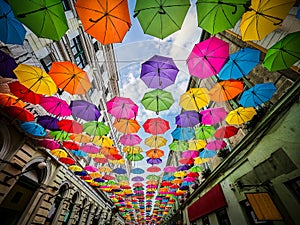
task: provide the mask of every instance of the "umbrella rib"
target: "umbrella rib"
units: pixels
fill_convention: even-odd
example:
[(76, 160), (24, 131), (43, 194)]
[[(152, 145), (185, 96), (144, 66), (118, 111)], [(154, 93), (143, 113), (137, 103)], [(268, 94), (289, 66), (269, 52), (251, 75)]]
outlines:
[(28, 15), (38, 12), (43, 11), (48, 11), (50, 8), (55, 6), (61, 4), (61, 2), (58, 2), (54, 4), (46, 7), (42, 7), (38, 9), (24, 13), (19, 14), (15, 17), (20, 18), (24, 18)]

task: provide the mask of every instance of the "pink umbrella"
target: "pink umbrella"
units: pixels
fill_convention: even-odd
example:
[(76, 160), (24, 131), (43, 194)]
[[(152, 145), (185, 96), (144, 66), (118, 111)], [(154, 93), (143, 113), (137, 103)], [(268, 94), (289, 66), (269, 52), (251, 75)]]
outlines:
[(114, 116), (116, 118), (121, 119), (119, 118), (129, 119), (137, 117), (138, 107), (131, 99), (122, 97), (114, 97), (106, 103), (107, 108), (107, 112)]
[(199, 157), (199, 151), (193, 150), (188, 150), (183, 152), (182, 153), (182, 157), (187, 159), (190, 158), (194, 158)]
[(202, 124), (209, 125), (213, 125), (218, 123), (225, 119), (228, 113), (227, 112), (223, 107), (218, 107), (216, 108), (211, 108), (200, 111), (200, 113), (202, 116)]
[(184, 180), (186, 182), (195, 182), (196, 179), (193, 177), (185, 177)]
[(138, 135), (134, 134), (127, 134), (123, 135), (120, 139), (120, 143), (122, 143), (124, 145), (128, 146), (132, 146), (140, 144), (140, 143), (142, 140)]
[(58, 149), (60, 148), (60, 144), (53, 140), (47, 139), (43, 139), (45, 140), (39, 140), (38, 142), (41, 146), (46, 148), (50, 150)]
[(90, 144), (88, 144), (81, 146), (80, 149), (81, 150), (87, 153), (94, 154), (99, 153), (99, 148), (94, 145)]
[(222, 149), (227, 146), (227, 143), (225, 141), (221, 140), (213, 140), (215, 141), (210, 141), (206, 146), (205, 148), (208, 150), (218, 150)]
[(87, 165), (89, 166), (86, 166), (85, 165), (84, 170), (91, 172), (97, 172), (98, 170), (99, 169), (93, 166)]
[(178, 169), (174, 166), (167, 166), (164, 168), (164, 172), (176, 172), (177, 170)]
[(60, 116), (69, 116), (71, 115), (71, 111), (69, 108), (69, 106), (66, 101), (63, 100), (54, 96), (50, 96), (52, 97), (41, 97), (40, 102), (39, 104), (48, 112), (55, 115)]
[(229, 44), (215, 37), (212, 37), (195, 45), (187, 60), (189, 72), (192, 75), (203, 79), (214, 75), (218, 73), (226, 62), (229, 55)]

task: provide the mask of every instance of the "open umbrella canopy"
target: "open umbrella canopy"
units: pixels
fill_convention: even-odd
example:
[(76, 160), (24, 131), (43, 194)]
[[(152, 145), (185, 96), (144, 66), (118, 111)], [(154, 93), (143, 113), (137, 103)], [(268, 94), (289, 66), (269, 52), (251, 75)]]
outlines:
[(255, 49), (248, 48), (244, 48), (230, 55), (229, 59), (218, 74), (219, 79), (224, 80), (234, 79), (238, 79), (249, 74), (252, 69), (257, 65), (259, 64), (260, 60), (260, 51)]
[(169, 146), (170, 150), (177, 151), (183, 151), (188, 150), (189, 146), (188, 147), (188, 142), (179, 140), (174, 140)]
[(146, 62), (142, 63), (141, 75), (140, 76), (141, 80), (150, 88), (161, 89), (163, 89), (171, 85), (175, 82), (179, 70), (176, 66), (172, 58), (161, 56), (156, 55), (147, 60)]
[(201, 140), (205, 140), (211, 137), (212, 137), (215, 132), (215, 130), (214, 126), (207, 125), (203, 125), (199, 127), (196, 127), (195, 130), (195, 134), (196, 138)]
[(200, 157), (204, 159), (208, 159), (213, 157), (217, 154), (216, 151), (204, 149), (201, 153), (200, 151)]
[(81, 0), (77, 0), (75, 6), (76, 10), (86, 32), (103, 44), (105, 45), (108, 44), (121, 42), (129, 29), (131, 25), (130, 16), (129, 14), (127, 0), (103, 0), (99, 1), (93, 0), (89, 1)]
[(110, 146), (113, 146), (114, 144), (113, 140), (110, 138), (106, 136), (94, 136), (92, 139), (92, 143), (98, 146), (106, 147)]
[(48, 74), (53, 80), (57, 86), (59, 89), (60, 87), (59, 93), (61, 93), (65, 91), (71, 94), (86, 94), (91, 87), (91, 84), (89, 79), (87, 73), (76, 65), (70, 62), (66, 61), (67, 62), (53, 62), (51, 66), (50, 70)]
[(189, 127), (177, 127), (176, 129), (175, 127), (175, 131), (174, 129), (171, 134), (174, 139), (184, 141), (192, 139), (194, 136), (195, 138), (195, 132), (193, 128)]
[(40, 100), (40, 105), (48, 112), (57, 116), (69, 116), (71, 115), (71, 111), (67, 102), (66, 101), (61, 99), (54, 96), (48, 97), (44, 97), (43, 95)]
[(138, 107), (130, 98), (118, 97), (114, 97), (106, 103), (107, 108), (107, 112), (111, 114), (113, 116), (118, 119), (122, 118), (124, 119), (128, 119), (135, 118), (137, 115), (138, 111)]
[(91, 120), (97, 121), (101, 114), (100, 113), (96, 105), (84, 100), (72, 100), (69, 107), (71, 110), (73, 116), (83, 119), (87, 121), (93, 121)]
[(123, 152), (130, 154), (137, 154), (142, 152), (144, 150), (139, 146), (126, 146), (123, 148)]
[(234, 27), (237, 22), (242, 16), (246, 9), (246, 6), (248, 2), (247, 0), (198, 0), (196, 4), (198, 17), (198, 26), (207, 31), (211, 34), (216, 34), (220, 32)]
[(124, 144), (122, 145), (132, 146), (140, 144), (140, 143), (142, 140), (138, 135), (134, 134), (124, 134), (126, 135), (122, 135), (120, 139), (120, 143)]
[(42, 139), (44, 140), (39, 140), (38, 142), (41, 146), (46, 148), (50, 150), (58, 149), (60, 146), (61, 145), (57, 142), (53, 140), (49, 139)]
[(161, 164), (162, 163), (162, 159), (158, 158), (149, 158), (145, 160), (147, 161), (147, 163), (152, 165), (157, 164)]
[(49, 135), (50, 133), (50, 137), (51, 136), (56, 140), (63, 140), (61, 141), (66, 140), (70, 140), (70, 134), (64, 131), (50, 131)]
[(243, 41), (261, 40), (275, 29), (279, 28), (285, 18), (295, 3), (295, 0), (288, 0), (284, 1), (280, 0), (272, 0), (274, 1), (266, 0), (252, 0), (250, 6), (247, 11), (243, 14), (240, 26)]
[(81, 146), (80, 145), (80, 150), (84, 151), (82, 152), (90, 153), (92, 154), (99, 153), (99, 148), (97, 146), (90, 144), (86, 144)]
[[(18, 65), (12, 57), (0, 50), (0, 75), (3, 77), (16, 79), (17, 78), (13, 71), (17, 66)], [(1, 6), (1, 2), (5, 2), (2, 0), (0, 0), (0, 6)], [(4, 29), (1, 29), (1, 21), (0, 23), (0, 27), (1, 31)], [(1, 41), (1, 36), (0, 39)], [(0, 8), (1, 11), (1, 7)]]
[(164, 151), (160, 149), (151, 149), (147, 151), (146, 152), (146, 156), (150, 158), (162, 158), (160, 157), (164, 156)]
[(3, 0), (0, 0), (0, 28), (1, 32), (0, 37), (0, 41), (7, 44), (17, 44), (22, 45), (24, 41), (25, 37), (26, 31), (22, 24), (19, 20), (17, 20), (9, 4)]
[(92, 121), (90, 121), (83, 124), (83, 128), (84, 132), (85, 132), (90, 135), (95, 136), (102, 136), (108, 134), (110, 132), (110, 128), (102, 122)]
[(169, 122), (165, 120), (158, 117), (159, 118), (151, 118), (147, 120), (146, 121), (143, 125), (145, 132), (155, 135), (159, 134), (163, 134), (170, 129)]
[(238, 80), (234, 80), (230, 79), (230, 80), (221, 81), (215, 84), (209, 91), (210, 99), (213, 101), (218, 102), (222, 102), (230, 100), (234, 98), (243, 91), (243, 81)]
[[(21, 84), (25, 86), (27, 88), (35, 93), (39, 94), (52, 95), (57, 92), (57, 87), (56, 85), (50, 76), (44, 71), (41, 68), (29, 65), (23, 64), (19, 64), (13, 71)], [(23, 3), (20, 5), (24, 5)]]
[(142, 104), (145, 108), (146, 109), (156, 112), (157, 115), (160, 111), (168, 110), (171, 107), (174, 102), (174, 101), (173, 97), (171, 93), (163, 90), (157, 89), (145, 93), (141, 101)]
[(274, 84), (275, 83), (270, 82), (269, 83), (265, 83), (257, 84), (254, 86), (243, 92), (239, 102), (244, 107), (251, 107), (251, 106), (255, 107), (260, 105), (270, 100), (277, 89)]
[(10, 90), (11, 94), (12, 93), (20, 99), (26, 102), (32, 103), (33, 104), (37, 104), (39, 103), (42, 96), (41, 94), (37, 94), (33, 92), (21, 84), (17, 81), (13, 81), (15, 82), (8, 83)]
[(300, 60), (300, 46), (298, 42), (300, 38), (300, 31), (292, 33), (291, 33), (287, 35), (268, 49), (263, 62), (263, 66), (269, 70), (270, 71), (276, 71), (289, 68), (291, 66), (295, 63)]
[(245, 107), (240, 107), (236, 109), (231, 111), (227, 116), (226, 118), (226, 122), (230, 125), (239, 125), (249, 121), (252, 120), (253, 116), (254, 116), (257, 114), (254, 108), (253, 107), (243, 108)]
[(202, 107), (206, 106), (210, 102), (210, 98), (208, 90), (205, 88), (190, 88), (188, 91), (181, 95), (179, 105), (185, 110), (192, 110), (199, 111)]
[(139, 131), (140, 127), (139, 123), (134, 119), (116, 119), (113, 124), (113, 125), (118, 131), (122, 133), (127, 134), (137, 133)]
[(212, 37), (195, 45), (187, 60), (188, 69), (190, 74), (199, 78), (203, 79), (214, 75), (218, 73), (226, 62), (229, 55), (229, 44), (220, 39)]
[(181, 28), (187, 12), (190, 7), (190, 0), (150, 0), (146, 2), (141, 0), (137, 0), (134, 11), (134, 17), (137, 17), (138, 20), (144, 32), (144, 33), (163, 39)]
[(218, 128), (214, 134), (215, 137), (218, 138), (229, 138), (237, 134), (237, 133), (239, 129), (237, 127), (233, 126), (224, 126), (219, 128)]
[(68, 119), (63, 119), (59, 121), (58, 120), (57, 124), (59, 128), (60, 129), (65, 131), (69, 133), (81, 133), (83, 129), (81, 124), (78, 122), (74, 120)]
[(223, 107), (218, 107), (214, 108), (210, 108), (203, 110), (200, 111), (200, 113), (202, 116), (202, 124), (207, 125), (213, 125), (218, 123), (225, 119), (228, 113), (227, 112)]
[(165, 139), (165, 138), (161, 136), (153, 135), (153, 136), (146, 138), (144, 142), (145, 144), (146, 145), (150, 147), (158, 148), (166, 145), (167, 141), (167, 139)]
[(26, 133), (30, 134), (31, 135), (41, 137), (46, 136), (46, 132), (44, 128), (38, 124), (34, 122), (22, 122), (20, 126), (22, 130)]
[(134, 174), (143, 174), (145, 171), (143, 169), (139, 168), (133, 168), (130, 172)]
[(191, 150), (198, 150), (202, 149), (206, 146), (206, 142), (203, 140), (197, 140), (196, 139), (188, 141), (188, 149)]
[(54, 149), (50, 151), (51, 154), (59, 158), (64, 157), (68, 157), (68, 155), (66, 151), (62, 149)]
[(200, 123), (201, 116), (200, 115), (197, 111), (183, 111), (182, 113), (175, 117), (176, 124), (179, 126), (184, 127), (192, 127)]
[(17, 19), (21, 21), (24, 24), (34, 33), (39, 37), (51, 39), (57, 41), (65, 34), (68, 29), (67, 22), (62, 3), (60, 0), (9, 0), (8, 2), (12, 8), (13, 11)]
[(37, 119), (37, 123), (44, 127), (45, 129), (54, 130), (59, 130), (58, 124), (57, 124), (59, 121), (59, 119), (55, 117), (53, 117), (49, 115), (44, 115), (42, 116), (38, 116)]
[(140, 161), (145, 158), (144, 157), (142, 154), (138, 153), (136, 154), (129, 154), (125, 157), (130, 161)]
[(205, 149), (210, 150), (219, 150), (224, 148), (228, 145), (227, 144), (225, 141), (221, 140), (214, 140), (209, 142), (208, 142), (205, 148)]
[(0, 107), (17, 106), (17, 107), (24, 108), (26, 104), (21, 100), (16, 97), (16, 96), (9, 94), (0, 93)]
[(79, 144), (75, 142), (71, 141), (63, 141), (62, 143), (63, 147), (64, 147), (70, 150), (79, 150), (80, 148)]

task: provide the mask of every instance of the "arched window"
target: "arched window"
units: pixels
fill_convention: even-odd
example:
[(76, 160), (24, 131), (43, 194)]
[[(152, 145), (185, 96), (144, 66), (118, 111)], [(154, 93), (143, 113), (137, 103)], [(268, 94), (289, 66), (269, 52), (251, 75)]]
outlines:
[(66, 212), (63, 223), (61, 224), (66, 225), (69, 223), (71, 217), (72, 217), (75, 206), (76, 203), (79, 198), (79, 194), (77, 191), (72, 197), (71, 201)]

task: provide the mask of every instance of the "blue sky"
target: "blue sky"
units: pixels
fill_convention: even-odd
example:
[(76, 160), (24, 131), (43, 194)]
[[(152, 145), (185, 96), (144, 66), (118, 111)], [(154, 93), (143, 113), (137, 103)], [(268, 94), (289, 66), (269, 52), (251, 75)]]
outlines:
[[(179, 98), (186, 90), (190, 76), (187, 69), (186, 60), (195, 44), (199, 42), (201, 30), (197, 25), (197, 17), (196, 13), (195, 0), (190, 1), (192, 5), (189, 10), (182, 27), (180, 30), (162, 40), (143, 33), (142, 29), (137, 19), (132, 17), (136, 0), (129, 0), (129, 9), (131, 16), (132, 25), (121, 44), (114, 44), (115, 53), (119, 75), (120, 96), (131, 98), (139, 107), (137, 119), (141, 126), (149, 118), (154, 118), (158, 116), (153, 112), (145, 109), (140, 102), (145, 92), (154, 90), (147, 87), (140, 78), (141, 64), (150, 58), (155, 55), (159, 55), (173, 58), (176, 65), (179, 69), (175, 84), (168, 87), (164, 90), (172, 92), (175, 102), (169, 110), (159, 113), (160, 117), (169, 121), (171, 129), (167, 133), (162, 136), (168, 139), (167, 145), (160, 148), (166, 152), (163, 158), (163, 163), (159, 165), (163, 170), (169, 151), (168, 146), (172, 141), (171, 132), (176, 128), (175, 117), (180, 113), (181, 109), (179, 105)], [(142, 141), (141, 146), (144, 151), (145, 160), (135, 163), (135, 167), (140, 167), (146, 170), (150, 165), (146, 164), (146, 160), (145, 152), (151, 148), (144, 145)], [(151, 135), (144, 132), (142, 127), (138, 134), (143, 140)]]

